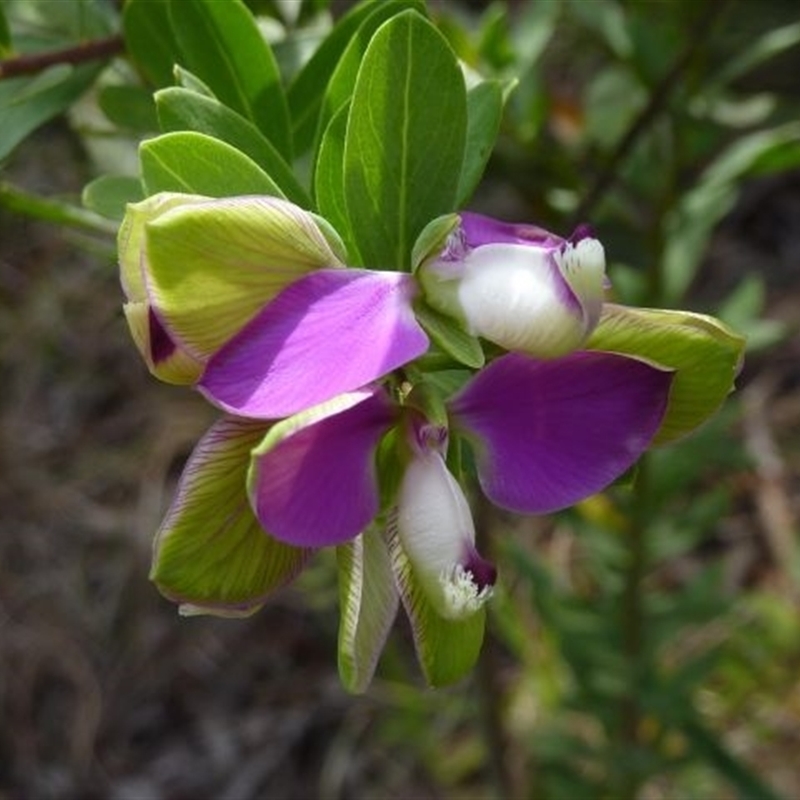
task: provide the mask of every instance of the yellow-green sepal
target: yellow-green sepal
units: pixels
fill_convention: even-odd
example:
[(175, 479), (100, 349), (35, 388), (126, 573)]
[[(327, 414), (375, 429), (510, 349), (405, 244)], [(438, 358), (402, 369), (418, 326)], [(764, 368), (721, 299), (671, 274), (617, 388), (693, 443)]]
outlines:
[(184, 613), (206, 613), (224, 616), (242, 616), (254, 610), (273, 592), (291, 580), (304, 566), (312, 551), (279, 542), (261, 528), (249, 504), (246, 491), (246, 477), (252, 449), (264, 438), (266, 424), (225, 417), (215, 423), (198, 444), (187, 463), (172, 504), (156, 536), (150, 577), (165, 596), (181, 604)]
[(338, 667), (341, 680), (347, 690), (354, 693), (362, 693), (368, 688), (387, 637), (397, 614), (399, 599), (393, 576), (390, 556), (382, 529), (373, 523), (363, 534), (336, 548), (339, 586), (340, 619), (338, 638)]
[(436, 611), (420, 581), (415, 574), (408, 558), (403, 549), (396, 531), (391, 531), (389, 541), (389, 548), (394, 572), (403, 605), (410, 621), (417, 658), (426, 681), (431, 687), (440, 687), (453, 684), (465, 677), (473, 668), (479, 656), (485, 631), (486, 610), (482, 607), (466, 618), (455, 620), (446, 619)]

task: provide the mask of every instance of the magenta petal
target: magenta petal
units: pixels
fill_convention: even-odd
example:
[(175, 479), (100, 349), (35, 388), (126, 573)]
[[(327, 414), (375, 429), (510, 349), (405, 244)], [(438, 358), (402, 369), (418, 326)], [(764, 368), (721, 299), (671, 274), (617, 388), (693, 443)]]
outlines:
[(413, 279), (408, 274), (350, 269), (322, 269), (301, 278), (282, 291), (262, 312), (210, 360), (199, 388), (215, 404), (232, 413), (247, 417), (269, 419), (287, 416), (367, 384), (424, 353), (429, 345), (427, 337), (415, 318), (411, 305), (415, 289)]
[(461, 220), (461, 228), (465, 242), (471, 248), (489, 244), (509, 243), (514, 244), (533, 244), (548, 248), (557, 248), (564, 242), (562, 238), (540, 227), (522, 223), (507, 223), (482, 215), (470, 212), (462, 212), (460, 216)]
[(274, 426), (260, 447), (254, 450), (248, 482), (250, 502), (261, 525), (276, 538), (293, 545), (319, 547), (335, 545), (351, 539), (363, 531), (379, 511), (379, 497), (375, 459), (378, 443), (394, 421), (394, 409), (386, 393), (365, 391), (345, 396)]
[(651, 442), (664, 416), (673, 374), (641, 360), (617, 354), (598, 352), (576, 352), (558, 360), (539, 361), (517, 354), (504, 355), (485, 368), (462, 389), (450, 404), (455, 422), (475, 445), (479, 478), (486, 495), (500, 507), (524, 513), (547, 513), (569, 506), (605, 488), (635, 463)]

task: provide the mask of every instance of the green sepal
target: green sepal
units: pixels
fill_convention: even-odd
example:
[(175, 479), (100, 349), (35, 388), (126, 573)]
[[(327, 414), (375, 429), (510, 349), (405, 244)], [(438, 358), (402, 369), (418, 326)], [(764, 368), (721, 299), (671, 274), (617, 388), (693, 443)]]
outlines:
[(687, 434), (704, 422), (719, 408), (733, 388), (735, 379), (741, 367), (745, 344), (745, 339), (713, 317), (685, 311), (633, 308), (606, 303), (600, 322), (587, 343), (586, 348), (627, 354), (647, 359), (676, 372), (665, 417), (653, 443), (658, 445), (667, 443)]
[(128, 300), (143, 301), (147, 298), (145, 283), (143, 249), (145, 245), (146, 225), (167, 212), (177, 207), (206, 202), (209, 199), (205, 196), (164, 192), (146, 198), (138, 202), (127, 204), (124, 217), (118, 231), (117, 246), (122, 286)]
[(426, 225), (415, 242), (412, 251), (412, 272), (416, 272), (420, 265), (429, 258), (440, 253), (444, 248), (449, 237), (460, 224), (459, 214), (451, 213), (436, 218)]
[(402, 548), (396, 531), (391, 531), (389, 541), (389, 550), (392, 560), (392, 566), (402, 602), (410, 622), (418, 661), (428, 684), (433, 687), (447, 686), (460, 680), (472, 670), (479, 656), (484, 636), (486, 612), (484, 607), (465, 619), (456, 621), (445, 619), (437, 613), (415, 575), (408, 558)]
[(480, 369), (485, 364), (485, 356), (480, 341), (466, 331), (459, 321), (432, 308), (420, 300), (414, 306), (417, 319), (435, 344), (458, 362), (474, 369)]
[(252, 449), (264, 438), (266, 424), (226, 417), (215, 423), (198, 444), (187, 463), (171, 506), (156, 536), (150, 577), (165, 596), (184, 605), (183, 613), (216, 613), (225, 616), (246, 614), (256, 609), (268, 595), (294, 578), (304, 566), (312, 551), (281, 543), (263, 531), (252, 511), (246, 495), (246, 477)]
[(338, 639), (338, 667), (341, 680), (347, 690), (354, 693), (362, 693), (368, 688), (387, 637), (397, 614), (399, 599), (392, 572), (392, 565), (383, 531), (374, 525), (353, 540), (336, 548), (339, 586), (340, 620)]

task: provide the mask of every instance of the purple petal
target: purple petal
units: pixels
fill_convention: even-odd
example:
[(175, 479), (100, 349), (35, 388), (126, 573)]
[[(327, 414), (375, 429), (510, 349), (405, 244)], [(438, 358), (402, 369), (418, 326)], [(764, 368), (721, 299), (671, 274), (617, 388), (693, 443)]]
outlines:
[(267, 419), (287, 416), (363, 386), (423, 354), (428, 349), (428, 339), (415, 318), (411, 305), (415, 289), (413, 279), (408, 274), (350, 269), (322, 269), (299, 279), (284, 290), (249, 324), (210, 360), (199, 388), (213, 402), (225, 410), (242, 416)]
[(157, 365), (170, 357), (176, 351), (177, 347), (174, 341), (154, 312), (152, 308), (148, 308), (148, 321), (150, 344), (150, 352), (153, 363)]
[(538, 226), (520, 223), (505, 223), (486, 216), (470, 212), (464, 212), (460, 214), (461, 220), (461, 227), (466, 244), (472, 248), (487, 244), (509, 243), (518, 244), (534, 244), (549, 248), (556, 248), (563, 244), (564, 239)]
[(379, 498), (375, 457), (378, 444), (393, 422), (395, 410), (384, 391), (353, 393), (275, 425), (259, 448), (254, 450), (248, 482), (251, 504), (262, 526), (278, 539), (300, 547), (318, 547), (335, 545), (351, 539), (363, 531), (379, 511)]
[(617, 354), (600, 352), (577, 352), (557, 360), (539, 361), (517, 354), (504, 355), (485, 368), (462, 389), (450, 403), (455, 422), (475, 444), (480, 483), (488, 497), (499, 506), (522, 513), (547, 513), (569, 506), (605, 488), (635, 463), (648, 447), (664, 416), (673, 374), (641, 360)]

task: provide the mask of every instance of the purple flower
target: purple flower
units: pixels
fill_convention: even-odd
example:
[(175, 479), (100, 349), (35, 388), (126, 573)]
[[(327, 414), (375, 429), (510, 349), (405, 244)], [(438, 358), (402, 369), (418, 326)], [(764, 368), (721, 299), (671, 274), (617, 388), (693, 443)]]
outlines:
[[(268, 197), (210, 198), (160, 194), (130, 208), (119, 241), (128, 320), (147, 363), (159, 377), (193, 383), (210, 401), (232, 416), (215, 426), (192, 457), (158, 538), (155, 576), (167, 593), (187, 603), (239, 613), (262, 601), (264, 594), (294, 576), (314, 549), (345, 544), (378, 526), (395, 536), (433, 607), (446, 619), (473, 615), (491, 593), (496, 570), (476, 552), (474, 526), (450, 444), (455, 439), (471, 448), (479, 482), (486, 496), (500, 507), (523, 513), (547, 513), (570, 505), (608, 486), (644, 453), (664, 418), (673, 373), (649, 362), (621, 354), (577, 350), (598, 322), (603, 300), (604, 262), (602, 246), (582, 228), (567, 241), (533, 226), (508, 225), (466, 212), (414, 274), (346, 268), (340, 241), (322, 220), (283, 200)], [(414, 361), (428, 350), (429, 341), (414, 313), (421, 284), (426, 301), (477, 335), (513, 351), (495, 359), (433, 405), (423, 362)], [(255, 550), (252, 563), (234, 557), (244, 546)], [(198, 562), (197, 573), (181, 566), (188, 552)], [(224, 577), (227, 563), (235, 579)]]
[(599, 321), (606, 279), (604, 249), (585, 226), (580, 226), (567, 241), (536, 226), (507, 224), (474, 213), (462, 213), (457, 224), (441, 247), (424, 261), (417, 272), (428, 303), (438, 310), (456, 319), (473, 335), (482, 337), (508, 350), (521, 351), (540, 358), (554, 358), (570, 352), (581, 346)]
[[(564, 508), (606, 487), (635, 463), (649, 445), (664, 416), (673, 373), (637, 359), (611, 353), (577, 352), (561, 359), (542, 361), (515, 353), (498, 358), (475, 376), (447, 402), (448, 428), (421, 421), (418, 409), (394, 402), (384, 388), (376, 387), (347, 395), (275, 425), (253, 452), (247, 485), (251, 506), (263, 529), (278, 540), (302, 549), (339, 545), (365, 531), (379, 515), (396, 507), (396, 528), (404, 549), (440, 615), (457, 618), (474, 611), (488, 595), (494, 580), (494, 569), (479, 557), (474, 546), (474, 528), (462, 490), (446, 465), (448, 436), (460, 436), (473, 447), (481, 487), (491, 501), (503, 508), (524, 513), (546, 513)], [(397, 464), (402, 476), (397, 490), (382, 508), (384, 473), (378, 463)]]
[(261, 196), (214, 199), (192, 195), (160, 194), (129, 207), (118, 238), (126, 315), (134, 338), (151, 372), (168, 382), (194, 384), (213, 403), (228, 412), (249, 418), (270, 419), (285, 417), (372, 382), (424, 353), (430, 344), (411, 307), (418, 290), (411, 274), (345, 268), (341, 242), (325, 221), (282, 199)]

